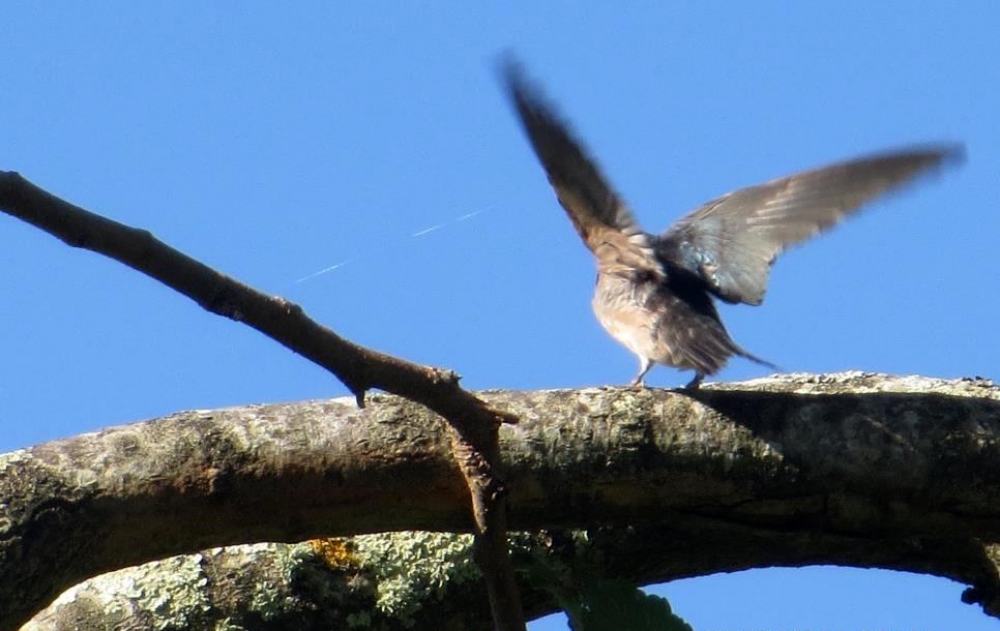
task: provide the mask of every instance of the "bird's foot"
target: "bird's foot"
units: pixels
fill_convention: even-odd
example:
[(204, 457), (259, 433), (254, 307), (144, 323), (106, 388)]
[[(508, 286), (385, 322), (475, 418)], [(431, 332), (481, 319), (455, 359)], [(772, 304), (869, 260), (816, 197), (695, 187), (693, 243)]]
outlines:
[(689, 390), (697, 390), (703, 382), (705, 375), (698, 372), (693, 379), (689, 383), (684, 386), (684, 389)]
[(644, 377), (653, 365), (654, 361), (642, 355), (638, 356), (640, 365), (638, 374), (636, 376), (630, 383), (630, 387), (635, 388), (646, 388), (646, 384), (644, 382)]

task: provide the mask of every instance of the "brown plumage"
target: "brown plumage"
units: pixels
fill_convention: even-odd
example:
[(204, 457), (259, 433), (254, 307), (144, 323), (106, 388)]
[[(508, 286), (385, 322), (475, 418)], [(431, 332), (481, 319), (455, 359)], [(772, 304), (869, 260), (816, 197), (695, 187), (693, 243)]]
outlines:
[(632, 385), (643, 385), (643, 378), (654, 362), (696, 371), (688, 387), (697, 388), (705, 376), (718, 372), (734, 354), (768, 365), (736, 344), (729, 336), (716, 311), (712, 296), (731, 303), (761, 304), (772, 264), (780, 252), (829, 228), (867, 202), (897, 188), (940, 165), (963, 158), (962, 147), (951, 145), (922, 146), (848, 161), (800, 173), (739, 190), (710, 201), (684, 217), (659, 236), (646, 233), (636, 223), (627, 207), (540, 93), (515, 62), (507, 61), (501, 67), (501, 78), (529, 140), (571, 222), (597, 260), (598, 276), (592, 307), (605, 330), (639, 357), (640, 369)]

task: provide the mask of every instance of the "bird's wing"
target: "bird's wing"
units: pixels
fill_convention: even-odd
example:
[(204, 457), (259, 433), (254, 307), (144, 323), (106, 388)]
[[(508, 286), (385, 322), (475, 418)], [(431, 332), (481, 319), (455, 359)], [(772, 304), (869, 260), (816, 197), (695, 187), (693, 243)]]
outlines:
[(656, 250), (669, 267), (680, 268), (705, 282), (710, 291), (726, 301), (760, 305), (765, 292), (771, 264), (783, 250), (829, 228), (870, 200), (899, 187), (949, 160), (958, 161), (965, 155), (961, 147), (941, 145), (917, 148), (867, 157), (804, 172), (736, 191), (707, 203), (677, 222), (656, 239)]
[(576, 141), (537, 87), (526, 78), (520, 65), (507, 58), (500, 65), (500, 77), (535, 152), (543, 166), (562, 206), (585, 243), (595, 256), (602, 271), (610, 273), (641, 271), (662, 277), (662, 271), (653, 249), (652, 237), (639, 228), (627, 206), (610, 186), (580, 144)]

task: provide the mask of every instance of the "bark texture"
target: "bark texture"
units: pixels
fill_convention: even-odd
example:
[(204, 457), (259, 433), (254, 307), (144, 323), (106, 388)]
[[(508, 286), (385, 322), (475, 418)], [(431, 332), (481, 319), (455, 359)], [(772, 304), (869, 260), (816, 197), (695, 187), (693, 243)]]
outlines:
[[(601, 561), (601, 572), (647, 582), (755, 567), (822, 563), (900, 569), (946, 576), (971, 585), (964, 599), (981, 603), (992, 616), (1000, 611), (993, 547), (1000, 537), (1000, 389), (984, 380), (945, 381), (854, 373), (828, 376), (790, 375), (687, 392), (606, 388), (568, 391), (479, 393), (491, 406), (515, 414), (522, 422), (501, 428), (501, 462), (508, 491), (508, 519), (512, 530), (587, 528), (594, 546), (615, 552)], [(279, 542), (397, 530), (471, 531), (466, 485), (451, 456), (449, 431), (426, 408), (394, 396), (378, 395), (362, 410), (343, 400), (190, 412), (50, 443), (0, 457), (0, 611), (5, 612), (0, 629), (16, 629), (62, 591), (90, 576), (164, 557), (224, 545), (264, 541)]]
[(434, 629), (493, 629), (481, 575), (471, 558), (472, 537), (465, 535), (430, 533), (395, 533), (342, 539), (327, 539), (298, 544), (258, 544), (210, 549), (193, 555), (179, 556), (101, 575), (68, 590), (24, 627), (21, 631), (59, 631), (70, 628), (127, 631), (238, 631), (254, 629), (282, 629), (304, 631), (358, 628), (371, 630)]

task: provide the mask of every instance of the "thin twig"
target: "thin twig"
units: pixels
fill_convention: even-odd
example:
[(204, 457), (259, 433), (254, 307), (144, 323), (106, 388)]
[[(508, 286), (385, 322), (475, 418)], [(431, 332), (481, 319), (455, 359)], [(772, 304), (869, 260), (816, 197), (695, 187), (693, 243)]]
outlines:
[(526, 630), (523, 610), (516, 586), (508, 548), (505, 503), (507, 491), (497, 472), (499, 461), (499, 441), (498, 426), (477, 425), (471, 428), (452, 427), (452, 452), (462, 470), (470, 491), (475, 522), (474, 541), (474, 559), (482, 573), (487, 587), (493, 619), (498, 631), (522, 631)]

